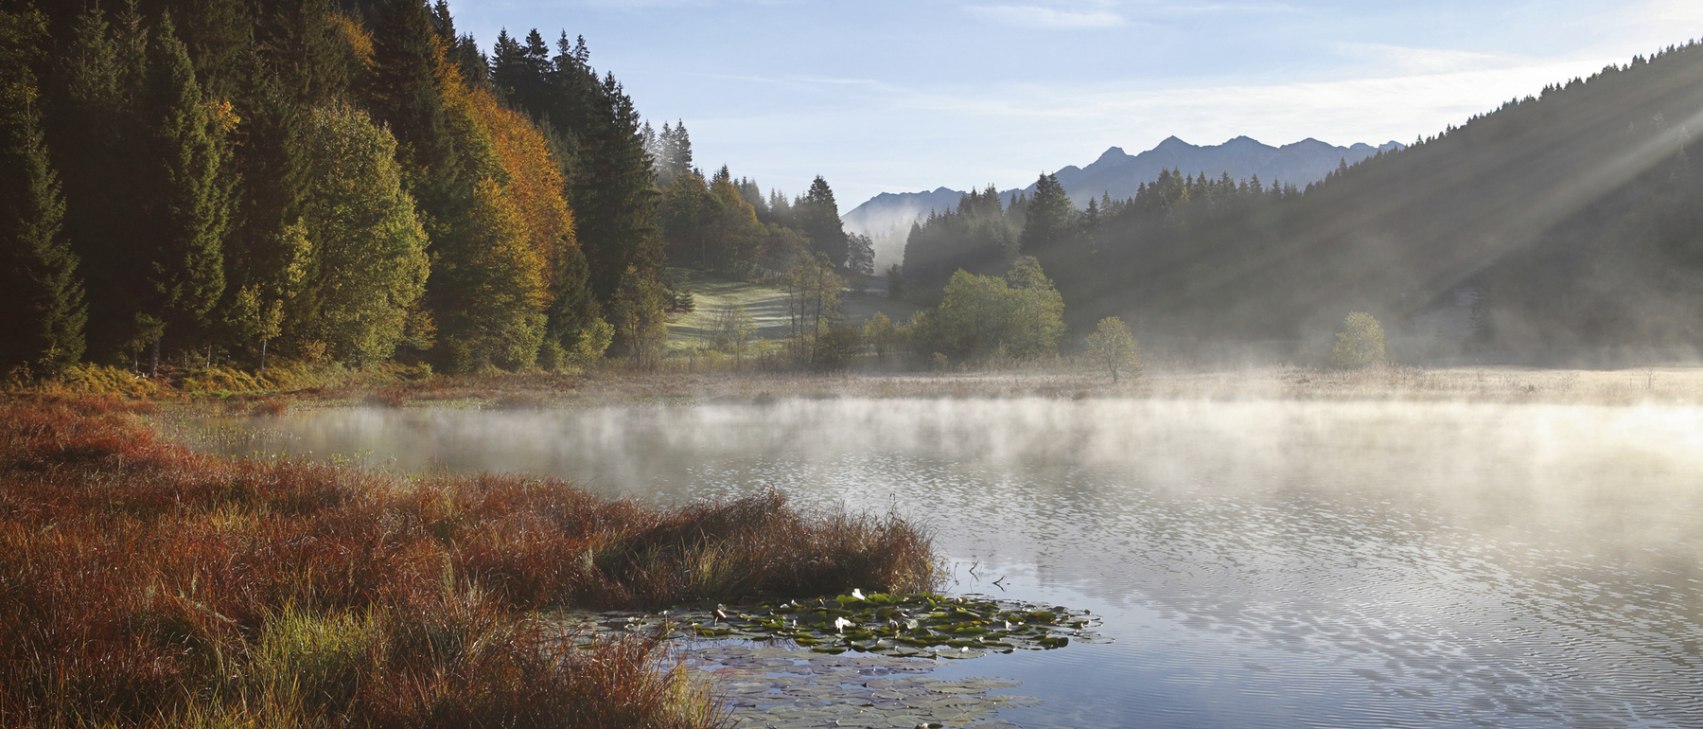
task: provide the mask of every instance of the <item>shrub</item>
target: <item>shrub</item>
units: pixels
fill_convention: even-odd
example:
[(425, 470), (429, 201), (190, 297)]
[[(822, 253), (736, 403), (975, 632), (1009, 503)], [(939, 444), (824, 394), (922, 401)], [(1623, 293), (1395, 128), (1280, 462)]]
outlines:
[(1128, 326), (1119, 317), (1106, 317), (1099, 322), (1095, 331), (1087, 337), (1086, 344), (1088, 352), (1095, 362), (1107, 369), (1114, 384), (1119, 381), (1121, 372), (1128, 371), (1133, 374), (1139, 374), (1140, 364), (1136, 342)]
[(1340, 369), (1360, 369), (1385, 364), (1387, 359), (1384, 332), (1379, 322), (1370, 313), (1354, 312), (1346, 317), (1337, 333), (1329, 362), (1332, 367)]

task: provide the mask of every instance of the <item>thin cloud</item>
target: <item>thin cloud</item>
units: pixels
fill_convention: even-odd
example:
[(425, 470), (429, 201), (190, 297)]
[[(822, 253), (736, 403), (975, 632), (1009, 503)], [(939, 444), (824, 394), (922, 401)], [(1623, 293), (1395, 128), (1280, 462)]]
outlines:
[(967, 10), (972, 14), (994, 23), (1021, 28), (1039, 28), (1061, 30), (1085, 30), (1119, 28), (1127, 23), (1122, 16), (1109, 10), (1064, 10), (1038, 5), (992, 5), (988, 6), (967, 6)]
[(1487, 53), (1463, 50), (1413, 47), (1378, 43), (1350, 42), (1337, 44), (1339, 52), (1358, 64), (1377, 69), (1379, 74), (1396, 75), (1448, 73), (1532, 65), (1533, 59), (1510, 54)]

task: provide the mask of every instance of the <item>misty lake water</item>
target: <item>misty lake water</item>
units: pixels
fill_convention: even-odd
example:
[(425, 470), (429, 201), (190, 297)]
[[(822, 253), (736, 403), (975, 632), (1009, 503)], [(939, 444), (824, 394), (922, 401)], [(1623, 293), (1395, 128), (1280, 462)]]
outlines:
[(224, 452), (312, 454), (410, 473), (496, 471), (563, 476), (599, 494), (671, 504), (778, 488), (804, 508), (898, 513), (928, 527), (954, 572), (945, 589), (1089, 609), (1103, 620), (1101, 642), (942, 663), (933, 675), (998, 677), (1021, 683), (1003, 692), (1039, 698), (1033, 706), (1000, 708), (997, 719), (1025, 727), (1476, 727), (1703, 727), (1703, 412), (1695, 408), (1514, 405), (1011, 399), (842, 399), (679, 405), (583, 406), (520, 412), (443, 408), (329, 408), (200, 423), (225, 433)]

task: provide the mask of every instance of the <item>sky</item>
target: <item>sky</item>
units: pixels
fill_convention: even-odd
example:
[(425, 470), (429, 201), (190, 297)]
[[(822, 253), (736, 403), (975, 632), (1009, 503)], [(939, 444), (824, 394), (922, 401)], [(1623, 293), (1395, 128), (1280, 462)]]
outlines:
[(1411, 142), (1544, 87), (1703, 36), (1703, 0), (1415, 0), (1397, 3), (1362, 0), (804, 0), (450, 0), (457, 27), (488, 51), (500, 28), (519, 36), (536, 27), (552, 42), (563, 32), (586, 37), (596, 69), (614, 73), (652, 124), (683, 120), (692, 138), (697, 164), (707, 170), (727, 164), (735, 175), (796, 196), (819, 174), (831, 183), (843, 213), (880, 192), (1027, 186), (1041, 173), (1091, 162), (1112, 145), (1136, 154), (1173, 135), (1202, 146), (1244, 135), (1278, 146), (1311, 137), (1334, 144)]

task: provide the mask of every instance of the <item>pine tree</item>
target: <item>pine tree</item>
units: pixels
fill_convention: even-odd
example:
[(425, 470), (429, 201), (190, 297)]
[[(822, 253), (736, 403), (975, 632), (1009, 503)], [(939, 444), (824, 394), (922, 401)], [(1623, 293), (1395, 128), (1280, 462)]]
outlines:
[[(243, 74), (237, 107), (242, 120), (234, 137), (231, 164), (240, 180), (231, 234), (226, 249), (227, 305), (236, 305), (234, 297), (250, 289), (259, 300), (275, 301), (283, 295), (293, 252), (287, 245), (286, 228), (298, 220), (305, 183), (301, 148), (305, 108), (298, 103), (271, 65), (249, 55), (250, 68)], [(236, 327), (239, 340), (251, 339), (245, 327)]]
[(241, 84), (240, 74), (244, 66), (243, 57), (254, 51), (256, 18), (254, 14), (256, 3), (228, 0), (149, 0), (145, 3), (151, 14), (169, 14), (176, 25), (177, 36), (185, 46), (196, 76), (205, 96), (212, 99), (231, 99)]
[(46, 17), (34, 11), (0, 12), (0, 110), (0, 332), (0, 373), (24, 364), (43, 374), (53, 374), (80, 360), (85, 348), (84, 331), (87, 314), (77, 259), (63, 230), (65, 203), (60, 182), (48, 159), (35, 75), (31, 67), (38, 63), (46, 37)]

